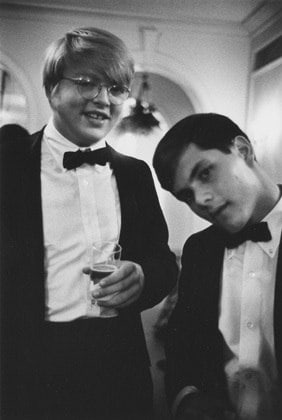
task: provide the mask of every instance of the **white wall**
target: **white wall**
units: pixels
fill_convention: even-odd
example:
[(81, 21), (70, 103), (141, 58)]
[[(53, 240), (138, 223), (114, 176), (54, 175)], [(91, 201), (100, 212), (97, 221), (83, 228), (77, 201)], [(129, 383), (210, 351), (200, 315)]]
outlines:
[[(282, 167), (281, 163), (282, 153), (282, 59), (281, 57), (257, 70), (252, 72), (250, 80), (250, 98), (247, 130), (254, 144), (257, 157), (259, 162), (277, 183), (282, 183)], [(253, 61), (257, 52), (266, 46), (272, 41), (282, 35), (282, 15), (279, 20), (265, 31), (257, 35), (252, 41)]]

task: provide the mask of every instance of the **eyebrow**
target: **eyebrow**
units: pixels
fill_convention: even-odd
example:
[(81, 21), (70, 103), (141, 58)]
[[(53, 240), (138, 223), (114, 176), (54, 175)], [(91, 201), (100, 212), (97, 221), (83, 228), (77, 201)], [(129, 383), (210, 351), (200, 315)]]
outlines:
[(208, 160), (204, 159), (196, 163), (196, 164), (193, 168), (189, 178), (189, 180), (193, 180), (201, 168), (207, 161)]
[[(198, 173), (202, 166), (209, 163), (210, 162), (206, 159), (201, 159), (203, 160), (198, 161), (193, 168), (189, 177), (189, 182), (194, 179), (197, 173)], [(184, 188), (183, 188), (174, 195), (179, 199), (181, 199), (182, 195), (184, 195), (188, 189), (186, 185)]]

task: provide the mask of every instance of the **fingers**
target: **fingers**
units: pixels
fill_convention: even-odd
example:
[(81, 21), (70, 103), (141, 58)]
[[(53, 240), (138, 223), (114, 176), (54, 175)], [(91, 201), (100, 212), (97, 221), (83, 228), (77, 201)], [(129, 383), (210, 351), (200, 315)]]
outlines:
[(135, 271), (137, 271), (137, 264), (133, 263), (129, 261), (120, 261), (120, 265), (118, 269), (110, 275), (100, 281), (99, 284), (102, 288), (105, 288), (116, 284), (121, 282), (121, 281), (126, 279), (130, 277), (130, 276), (134, 276)]
[(138, 280), (137, 280), (131, 276), (127, 276), (129, 277), (124, 278), (118, 282), (111, 285), (102, 287), (100, 283), (99, 284), (99, 288), (97, 288), (97, 296), (95, 295), (96, 298), (101, 297), (115, 293), (117, 293), (121, 294), (131, 290), (133, 294), (135, 289), (139, 289), (139, 284)]
[(185, 396), (179, 405), (176, 415), (176, 420), (184, 420), (188, 419), (195, 420), (236, 420), (236, 417), (233, 412), (226, 410), (226, 406), (225, 401), (220, 400), (209, 395), (199, 392), (194, 392)]
[(130, 285), (131, 286), (127, 289), (121, 292), (114, 293), (112, 298), (106, 301), (100, 300), (96, 298), (98, 303), (100, 306), (109, 307), (122, 308), (127, 306), (134, 302), (136, 300), (137, 300), (141, 293), (141, 290), (139, 284), (135, 282), (134, 284)]
[[(137, 264), (127, 261), (122, 261), (121, 266), (117, 271), (105, 278), (99, 282), (99, 287), (93, 294), (100, 306), (109, 307), (121, 308), (129, 305), (133, 302), (138, 299), (142, 292), (144, 284), (144, 276), (142, 268)], [(113, 295), (112, 299), (107, 299), (107, 301), (98, 300), (109, 295)]]

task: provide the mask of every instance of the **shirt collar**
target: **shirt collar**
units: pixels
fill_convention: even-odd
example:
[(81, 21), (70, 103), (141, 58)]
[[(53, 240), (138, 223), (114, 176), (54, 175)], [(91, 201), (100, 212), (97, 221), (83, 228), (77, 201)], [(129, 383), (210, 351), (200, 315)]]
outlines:
[(279, 245), (280, 241), (282, 226), (282, 199), (281, 197), (275, 206), (262, 221), (268, 222), (268, 226), (272, 236), (272, 239), (268, 242), (260, 242), (259, 244), (262, 248), (270, 257), (274, 257)]
[[(282, 196), (275, 206), (265, 217), (262, 221), (267, 222), (272, 238), (269, 242), (258, 242), (257, 245), (261, 247), (264, 252), (271, 258), (274, 257), (278, 248), (280, 241), (282, 226)], [(243, 243), (241, 246), (235, 249), (226, 249), (226, 255), (227, 259), (232, 258), (235, 253), (239, 253), (243, 254), (247, 243)]]
[(70, 141), (59, 132), (54, 125), (53, 118), (51, 118), (48, 123), (44, 130), (44, 138), (54, 158), (59, 166), (65, 170), (62, 165), (64, 153), (68, 151), (73, 151), (89, 149), (94, 150), (105, 147), (106, 143), (104, 139), (99, 140), (98, 142), (90, 146), (86, 147), (80, 147)]

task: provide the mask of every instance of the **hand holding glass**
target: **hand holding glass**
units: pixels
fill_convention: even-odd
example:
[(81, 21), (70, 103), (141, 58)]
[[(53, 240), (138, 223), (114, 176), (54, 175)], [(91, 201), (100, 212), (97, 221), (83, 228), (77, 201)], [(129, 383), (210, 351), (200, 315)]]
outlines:
[(102, 242), (94, 242), (92, 249), (92, 257), (91, 274), (90, 272), (91, 280), (96, 284), (103, 278), (109, 275), (117, 269), (119, 265), (121, 256), (121, 246), (117, 242), (105, 241), (106, 242), (100, 241)]
[[(99, 288), (99, 281), (103, 278), (111, 274), (118, 269), (120, 263), (121, 255), (121, 246), (117, 242), (111, 241), (101, 241), (93, 243), (92, 250), (92, 261), (91, 266), (90, 277), (94, 284), (94, 289), (93, 287), (92, 292)], [(108, 316), (117, 316), (117, 311), (113, 309), (101, 307), (101, 315)], [(111, 299), (113, 295), (109, 295), (98, 299), (101, 301), (105, 301)], [(93, 296), (91, 303), (96, 306), (98, 304)]]

